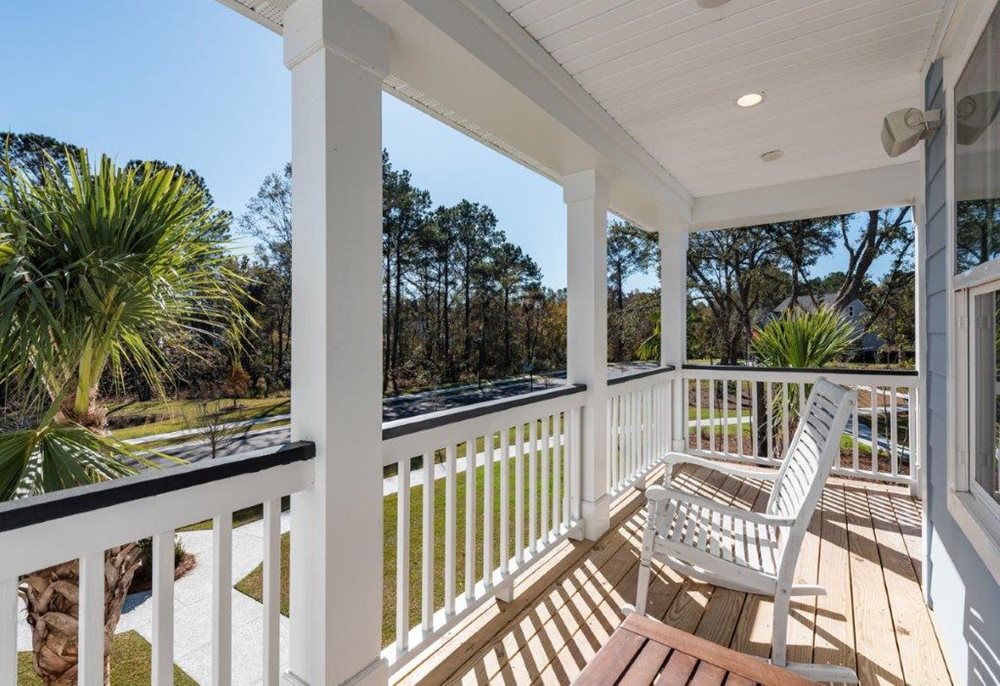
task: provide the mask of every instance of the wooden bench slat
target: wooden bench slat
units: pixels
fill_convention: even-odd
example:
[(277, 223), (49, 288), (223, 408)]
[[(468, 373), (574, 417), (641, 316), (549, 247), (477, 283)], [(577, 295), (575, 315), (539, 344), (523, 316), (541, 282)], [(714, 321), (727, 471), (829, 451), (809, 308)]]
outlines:
[(600, 659), (594, 659), (582, 672), (575, 683), (581, 686), (603, 686), (616, 683), (624, 671), (628, 668), (647, 640), (645, 636), (637, 634), (620, 627), (612, 636), (606, 645), (599, 652)]
[(722, 686), (726, 679), (728, 672), (724, 669), (714, 664), (702, 660), (699, 664), (694, 674), (689, 682), (690, 686)]
[(581, 674), (576, 684), (624, 684), (641, 686), (651, 683), (669, 685), (690, 683), (691, 686), (746, 686), (757, 683), (767, 686), (816, 686), (815, 682), (751, 656), (740, 653), (662, 623), (643, 615), (631, 614), (624, 621)]
[(674, 686), (677, 684), (686, 684), (697, 664), (697, 659), (685, 653), (675, 650), (671, 654), (664, 668), (654, 682), (654, 686)]
[(620, 681), (618, 686), (650, 686), (671, 653), (671, 647), (654, 641), (647, 641)]

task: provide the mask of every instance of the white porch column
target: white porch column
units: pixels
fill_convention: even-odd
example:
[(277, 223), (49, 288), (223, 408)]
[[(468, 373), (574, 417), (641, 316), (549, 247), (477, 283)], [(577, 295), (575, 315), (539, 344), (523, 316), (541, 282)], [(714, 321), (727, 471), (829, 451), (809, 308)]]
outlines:
[(291, 610), (290, 663), (286, 683), (320, 686), (344, 683), (386, 685), (388, 668), (381, 658), (382, 581), (381, 398), (381, 86), (388, 69), (390, 31), (381, 23), (348, 0), (296, 0), (285, 14), (284, 57), (292, 76), (293, 248), (292, 438), (316, 442), (315, 486), (293, 497), (291, 536)]
[(687, 258), (688, 236), (686, 230), (664, 228), (657, 233), (660, 251), (661, 309), (661, 366), (674, 365), (677, 370), (672, 387), (671, 422), (672, 449), (678, 451), (686, 450), (687, 420), (685, 389), (681, 371), (686, 358)]
[(587, 400), (582, 416), (581, 460), (582, 464), (581, 502), (585, 539), (596, 540), (610, 528), (610, 497), (607, 478), (607, 229), (608, 181), (599, 171), (588, 170), (565, 177), (563, 181), (567, 213), (568, 235), (567, 333), (568, 381), (588, 385)]

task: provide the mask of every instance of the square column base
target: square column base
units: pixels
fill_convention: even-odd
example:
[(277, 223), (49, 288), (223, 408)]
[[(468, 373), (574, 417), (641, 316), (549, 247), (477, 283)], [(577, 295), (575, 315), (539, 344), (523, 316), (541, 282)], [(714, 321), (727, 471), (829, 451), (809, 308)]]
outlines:
[(675, 452), (687, 452), (687, 441), (684, 439), (674, 439), (672, 442), (672, 450)]
[[(388, 663), (385, 658), (379, 658), (360, 672), (344, 682), (344, 686), (387, 686), (389, 675)], [(283, 672), (281, 676), (281, 686), (313, 686), (291, 672)]]
[(570, 537), (580, 540), (596, 541), (610, 530), (610, 510), (611, 494), (606, 494), (594, 502), (584, 500), (581, 504), (583, 526), (576, 535)]

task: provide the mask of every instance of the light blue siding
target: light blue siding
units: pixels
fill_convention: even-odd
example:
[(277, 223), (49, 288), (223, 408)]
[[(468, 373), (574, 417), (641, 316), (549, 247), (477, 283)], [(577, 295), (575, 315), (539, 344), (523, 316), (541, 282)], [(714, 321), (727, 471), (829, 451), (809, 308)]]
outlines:
[[(928, 487), (926, 504), (929, 521), (929, 549), (926, 555), (927, 576), (937, 629), (952, 668), (955, 684), (1000, 684), (1000, 588), (947, 510), (949, 430), (947, 423), (948, 361), (949, 328), (947, 318), (948, 278), (945, 248), (948, 229), (945, 194), (945, 137), (943, 128), (926, 143), (926, 246), (922, 274), (926, 286), (923, 306), (927, 314), (926, 363), (928, 422), (928, 444), (924, 454)], [(930, 70), (925, 83), (927, 108), (944, 108), (941, 62), (937, 61)]]

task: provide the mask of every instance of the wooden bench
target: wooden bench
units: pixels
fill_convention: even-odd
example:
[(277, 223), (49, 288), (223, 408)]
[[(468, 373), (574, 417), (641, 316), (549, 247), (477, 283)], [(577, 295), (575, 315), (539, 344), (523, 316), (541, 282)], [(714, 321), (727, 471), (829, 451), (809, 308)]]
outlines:
[(772, 665), (757, 658), (743, 654), (668, 626), (642, 615), (630, 614), (575, 681), (578, 686), (609, 686), (613, 684), (672, 686), (685, 684), (739, 686), (818, 686), (818, 683)]

